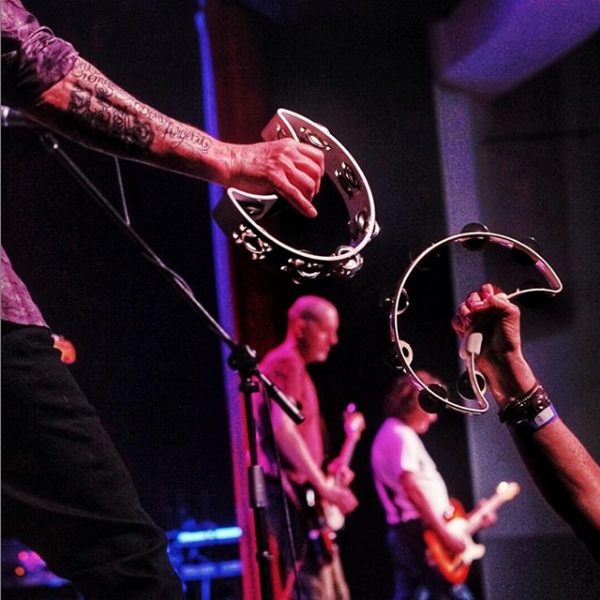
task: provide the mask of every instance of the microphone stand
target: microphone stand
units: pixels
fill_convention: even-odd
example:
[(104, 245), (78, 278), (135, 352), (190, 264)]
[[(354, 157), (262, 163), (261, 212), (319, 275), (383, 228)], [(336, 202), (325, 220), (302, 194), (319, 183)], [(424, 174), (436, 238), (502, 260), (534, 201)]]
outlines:
[(279, 405), (286, 414), (298, 425), (305, 420), (298, 406), (271, 382), (267, 376), (260, 372), (257, 363), (257, 354), (252, 348), (234, 341), (202, 304), (196, 299), (192, 291), (184, 280), (167, 266), (112, 205), (61, 147), (55, 136), (49, 132), (45, 132), (40, 135), (40, 142), (48, 152), (59, 160), (71, 175), (79, 182), (92, 198), (112, 219), (138, 249), (143, 257), (149, 260), (169, 281), (200, 316), (207, 327), (225, 343), (231, 351), (228, 361), (229, 367), (238, 372), (240, 379), (239, 389), (243, 393), (250, 453), (249, 479), (251, 508), (254, 512), (255, 532), (257, 544), (257, 560), (259, 569), (262, 600), (272, 600), (273, 596), (271, 573), (272, 556), (269, 550), (266, 522), (266, 509), (268, 502), (263, 470), (259, 465), (256, 438), (256, 427), (252, 402), (252, 395), (258, 391), (260, 382), (268, 397)]

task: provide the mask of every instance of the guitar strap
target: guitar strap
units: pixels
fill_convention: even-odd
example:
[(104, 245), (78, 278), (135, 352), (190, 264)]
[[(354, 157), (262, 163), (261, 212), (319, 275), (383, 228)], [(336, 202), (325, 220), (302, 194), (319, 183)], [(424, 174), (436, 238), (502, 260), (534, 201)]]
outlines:
[(332, 460), (331, 453), (331, 444), (329, 434), (325, 420), (322, 414), (320, 416), (320, 431), (322, 440), (323, 448), (323, 462), (320, 466), (322, 470), (326, 472), (327, 466)]

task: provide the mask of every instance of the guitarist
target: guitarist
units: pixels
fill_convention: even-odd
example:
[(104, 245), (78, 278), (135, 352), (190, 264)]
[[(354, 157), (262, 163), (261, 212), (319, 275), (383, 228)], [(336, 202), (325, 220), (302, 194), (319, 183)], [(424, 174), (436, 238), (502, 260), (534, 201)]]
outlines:
[[(348, 487), (354, 475), (347, 467), (331, 463), (329, 472), (338, 469), (335, 486), (327, 482), (327, 473), (322, 468), (324, 460), (324, 440), (319, 402), (315, 387), (306, 367), (312, 363), (324, 362), (337, 341), (339, 318), (336, 307), (326, 300), (316, 296), (302, 296), (289, 308), (286, 338), (280, 345), (269, 352), (260, 365), (261, 370), (287, 395), (301, 404), (305, 421), (298, 426), (273, 403), (259, 403), (259, 437), (262, 467), (266, 475), (269, 498), (268, 518), (271, 532), (275, 539), (281, 567), (281, 590), (276, 595), (276, 599), (291, 598), (298, 600), (349, 600), (349, 595), (337, 548), (327, 531), (323, 531), (323, 540), (314, 539), (315, 530), (314, 515), (303, 507), (303, 490), (308, 483), (316, 493), (316, 497), (339, 507), (345, 515), (357, 507), (357, 499)], [(287, 495), (296, 561), (295, 569), (292, 560), (285, 513), (280, 496), (280, 486), (277, 480), (277, 461), (274, 444), (280, 457), (282, 482)], [(315, 544), (320, 541), (330, 547), (315, 551)], [(266, 410), (270, 410), (272, 432), (267, 427), (269, 421)]]
[[(473, 595), (466, 585), (453, 585), (444, 579), (435, 566), (429, 565), (423, 535), (424, 529), (433, 529), (449, 553), (456, 554), (465, 550), (465, 543), (449, 530), (444, 516), (451, 503), (445, 483), (420, 438), (437, 419), (437, 415), (426, 412), (420, 407), (418, 400), (418, 390), (407, 375), (395, 380), (385, 400), (384, 407), (387, 418), (378, 431), (374, 440), (371, 453), (371, 461), (375, 485), (386, 515), (388, 525), (387, 542), (394, 570), (394, 600), (410, 600), (418, 598), (434, 599), (473, 600)], [(441, 383), (424, 370), (417, 373), (426, 383)], [(495, 519), (494, 514), (485, 525), (491, 524)]]

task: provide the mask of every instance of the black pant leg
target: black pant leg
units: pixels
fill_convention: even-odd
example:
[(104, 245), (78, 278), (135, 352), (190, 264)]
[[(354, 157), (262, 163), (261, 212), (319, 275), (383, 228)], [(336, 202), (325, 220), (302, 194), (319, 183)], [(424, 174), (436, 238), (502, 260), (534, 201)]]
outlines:
[(2, 519), (21, 540), (39, 553), (56, 574), (71, 580), (88, 600), (178, 600), (182, 598), (181, 584), (173, 570), (167, 555), (165, 535), (142, 509), (129, 474), (95, 412), (63, 363), (47, 329), (38, 327), (12, 327), (2, 335)]

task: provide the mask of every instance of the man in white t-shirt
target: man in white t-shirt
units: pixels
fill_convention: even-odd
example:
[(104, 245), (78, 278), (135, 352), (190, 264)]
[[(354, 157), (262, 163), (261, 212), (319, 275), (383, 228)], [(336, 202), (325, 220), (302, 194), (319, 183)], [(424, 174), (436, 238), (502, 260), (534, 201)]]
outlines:
[[(465, 550), (464, 542), (449, 531), (443, 515), (451, 505), (445, 483), (420, 438), (437, 419), (437, 415), (426, 412), (419, 406), (418, 391), (408, 376), (402, 376), (394, 382), (386, 398), (384, 407), (387, 418), (376, 435), (371, 452), (371, 462), (376, 489), (385, 511), (388, 528), (387, 540), (394, 570), (394, 600), (439, 600), (443, 599), (472, 600), (473, 596), (466, 585), (452, 585), (445, 580), (438, 571), (427, 563), (423, 534), (424, 528), (433, 529), (438, 535), (442, 543), (452, 554)], [(428, 384), (441, 383), (426, 371), (418, 371), (419, 377)]]

